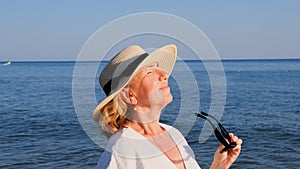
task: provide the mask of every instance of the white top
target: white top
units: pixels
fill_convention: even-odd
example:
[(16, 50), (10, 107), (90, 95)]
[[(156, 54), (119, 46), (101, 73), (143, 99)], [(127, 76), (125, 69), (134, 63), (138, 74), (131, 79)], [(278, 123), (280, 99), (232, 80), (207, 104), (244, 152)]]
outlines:
[[(166, 155), (162, 152), (146, 138), (131, 128), (129, 127), (122, 129), (118, 132), (110, 137), (105, 151), (100, 158), (98, 162), (97, 169), (156, 169), (162, 168), (165, 169), (178, 169), (169, 159)], [(183, 136), (178, 130), (171, 126), (163, 124), (160, 125), (166, 129), (178, 147), (185, 165), (187, 169), (201, 169), (195, 159), (194, 153)]]

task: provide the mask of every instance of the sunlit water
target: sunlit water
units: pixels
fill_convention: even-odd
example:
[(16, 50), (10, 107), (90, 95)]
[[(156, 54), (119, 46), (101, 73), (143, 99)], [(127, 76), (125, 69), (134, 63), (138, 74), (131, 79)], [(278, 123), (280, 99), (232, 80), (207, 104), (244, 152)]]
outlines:
[[(72, 83), (73, 73), (75, 62), (53, 62), (51, 63), (13, 63), (9, 66), (0, 68), (0, 168), (94, 168), (103, 150), (91, 140), (82, 128), (75, 112), (72, 95)], [(225, 71), (227, 91), (226, 96), (225, 110), (221, 120), (226, 129), (242, 138), (244, 143), (241, 154), (232, 168), (295, 168), (299, 167), (300, 151), (300, 60), (259, 60), (255, 61), (222, 61)], [(184, 64), (178, 62), (174, 69), (179, 70), (187, 64), (197, 81), (199, 96), (191, 94), (190, 98), (191, 102), (183, 102), (193, 107), (197, 101), (200, 105), (199, 110), (209, 111), (211, 104), (211, 86), (208, 74), (201, 63), (196, 61), (189, 61)], [(199, 136), (204, 123), (203, 119), (196, 119), (186, 137), (194, 151), (198, 162), (202, 168), (209, 168), (215, 150), (219, 143), (213, 134), (206, 142), (199, 141)], [(176, 119), (182, 98), (180, 88), (183, 84), (178, 82), (186, 79), (186, 74), (179, 74), (175, 77), (170, 77), (170, 84), (174, 99), (165, 109), (161, 117), (161, 122), (172, 125)], [(85, 78), (93, 78), (96, 84), (96, 100), (100, 101), (104, 95), (97, 83), (97, 79), (92, 75)], [(91, 112), (96, 104), (90, 102), (86, 99), (87, 114), (86, 118), (91, 117)], [(88, 70), (89, 64), (97, 63), (84, 63)], [(99, 69), (103, 67), (102, 63)]]

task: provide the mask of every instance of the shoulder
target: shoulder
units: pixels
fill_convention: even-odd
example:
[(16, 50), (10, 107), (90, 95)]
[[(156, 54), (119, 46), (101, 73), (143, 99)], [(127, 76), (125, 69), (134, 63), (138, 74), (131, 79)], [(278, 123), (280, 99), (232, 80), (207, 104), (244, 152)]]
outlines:
[(132, 158), (149, 157), (154, 155), (152, 154), (156, 154), (159, 152), (157, 148), (153, 147), (152, 143), (146, 138), (132, 129), (133, 128), (124, 128), (115, 134), (111, 136), (108, 142), (106, 149), (106, 151), (112, 152), (112, 154), (121, 157)]
[(109, 139), (106, 147), (106, 151), (111, 152), (116, 155), (125, 156), (126, 156), (129, 154), (134, 154), (134, 148), (132, 145), (132, 143), (134, 139), (134, 137), (128, 128), (124, 128), (122, 129), (110, 137)]

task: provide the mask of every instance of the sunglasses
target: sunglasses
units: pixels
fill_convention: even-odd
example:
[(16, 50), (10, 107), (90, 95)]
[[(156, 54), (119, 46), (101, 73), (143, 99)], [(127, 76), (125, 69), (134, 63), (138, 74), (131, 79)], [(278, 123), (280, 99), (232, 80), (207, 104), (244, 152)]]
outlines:
[[(228, 132), (225, 129), (217, 119), (213, 116), (206, 113), (202, 111), (201, 113), (196, 113), (194, 114), (198, 117), (200, 117), (208, 121), (211, 126), (214, 130), (215, 135), (220, 142), (226, 147), (219, 152), (222, 153), (226, 151), (230, 150), (236, 146), (237, 144), (234, 142), (232, 142)], [(220, 130), (220, 132), (218, 129), (212, 122), (208, 117), (209, 117), (215, 120), (217, 123)]]

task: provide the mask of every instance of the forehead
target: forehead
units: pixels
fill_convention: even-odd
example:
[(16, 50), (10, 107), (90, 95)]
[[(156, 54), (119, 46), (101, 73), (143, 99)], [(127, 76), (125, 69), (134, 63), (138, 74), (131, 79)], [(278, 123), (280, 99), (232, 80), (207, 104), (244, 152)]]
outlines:
[(154, 62), (149, 64), (148, 64), (142, 67), (133, 77), (131, 81), (132, 82), (136, 79), (143, 75), (144, 72), (150, 69), (154, 68), (158, 68), (159, 64), (158, 66), (158, 62)]
[(148, 64), (144, 66), (138, 71), (136, 75), (146, 70), (153, 68), (157, 68), (159, 66), (158, 63), (159, 62), (154, 62), (149, 64)]
[(139, 71), (144, 70), (148, 68), (158, 67), (158, 65), (159, 67), (158, 62), (155, 62), (148, 64), (141, 68)]

